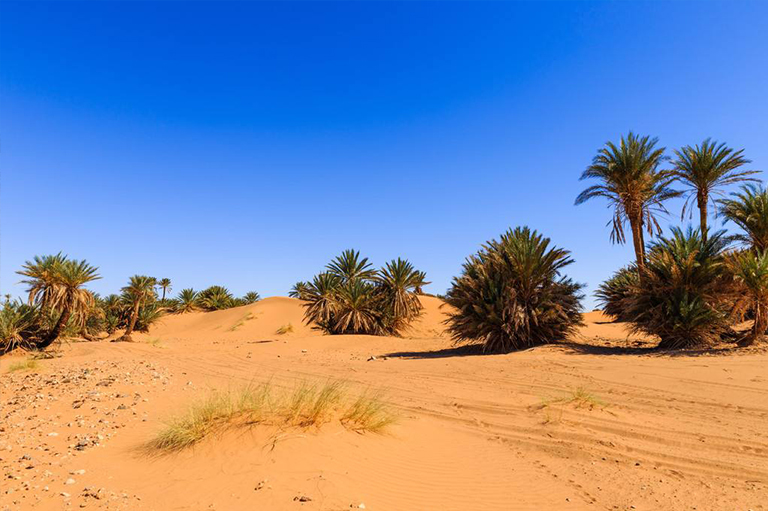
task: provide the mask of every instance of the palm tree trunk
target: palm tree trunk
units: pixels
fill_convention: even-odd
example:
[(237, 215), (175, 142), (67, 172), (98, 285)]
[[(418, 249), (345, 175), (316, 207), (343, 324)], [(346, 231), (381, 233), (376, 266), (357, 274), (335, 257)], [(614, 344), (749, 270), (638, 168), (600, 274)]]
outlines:
[(126, 341), (131, 341), (131, 334), (135, 327), (137, 320), (140, 307), (140, 301), (137, 300), (132, 313), (131, 319), (125, 332), (121, 338), (121, 340)]
[(644, 243), (642, 229), (642, 219), (636, 215), (630, 216), (630, 225), (632, 232), (633, 244), (635, 252), (637, 268), (641, 275), (644, 268)]
[(757, 339), (764, 335), (768, 326), (768, 308), (758, 300), (755, 305), (755, 319), (751, 333), (738, 343), (739, 346), (744, 347), (753, 345)]
[(166, 292), (166, 288), (164, 286), (163, 288), (162, 301), (165, 301)]
[(42, 341), (37, 344), (37, 349), (45, 349), (58, 339), (69, 320), (71, 315), (71, 311), (69, 307), (65, 307), (62, 312), (54, 327)]
[(708, 237), (707, 218), (707, 203), (708, 199), (707, 195), (703, 193), (699, 193), (697, 198), (698, 206), (700, 213), (700, 227), (702, 239), (705, 243)]

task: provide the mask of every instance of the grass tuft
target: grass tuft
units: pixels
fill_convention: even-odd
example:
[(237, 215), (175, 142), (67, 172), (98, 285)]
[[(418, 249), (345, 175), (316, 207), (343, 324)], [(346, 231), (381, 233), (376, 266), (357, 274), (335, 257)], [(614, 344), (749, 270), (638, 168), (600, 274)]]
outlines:
[(233, 331), (234, 331), (243, 326), (247, 321), (251, 320), (255, 317), (253, 313), (250, 312), (246, 314), (228, 330)]
[(396, 415), (378, 395), (371, 395), (366, 392), (351, 400), (344, 384), (339, 381), (329, 381), (321, 385), (301, 382), (292, 391), (276, 390), (268, 383), (255, 386), (251, 385), (232, 391), (215, 391), (202, 400), (192, 404), (187, 412), (168, 421), (165, 426), (146, 446), (147, 450), (171, 452), (188, 448), (214, 433), (230, 428), (257, 425), (267, 425), (304, 428), (319, 427), (336, 419), (346, 427), (359, 433), (368, 432), (381, 433), (396, 421)]
[(283, 335), (289, 333), (293, 333), (294, 329), (291, 323), (284, 325), (277, 329), (276, 332), (277, 335)]
[(36, 359), (27, 359), (23, 361), (15, 362), (10, 364), (7, 372), (33, 371), (38, 369), (39, 365)]

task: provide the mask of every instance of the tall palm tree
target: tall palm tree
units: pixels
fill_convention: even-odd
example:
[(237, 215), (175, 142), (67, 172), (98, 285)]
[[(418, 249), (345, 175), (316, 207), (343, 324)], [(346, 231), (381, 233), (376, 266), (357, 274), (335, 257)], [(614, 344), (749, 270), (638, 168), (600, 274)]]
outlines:
[(657, 215), (668, 212), (662, 203), (667, 200), (680, 194), (669, 187), (672, 180), (669, 171), (659, 169), (660, 164), (668, 159), (664, 155), (665, 147), (656, 147), (659, 139), (636, 135), (630, 132), (626, 137), (622, 137), (618, 146), (609, 141), (600, 149), (590, 165), (583, 173), (580, 180), (597, 179), (600, 183), (589, 187), (580, 193), (575, 202), (578, 205), (597, 197), (606, 198), (613, 210), (611, 238), (612, 242), (623, 244), (626, 240), (624, 230), (626, 223), (630, 226), (638, 270), (642, 271), (644, 264), (645, 248), (644, 231), (650, 236), (662, 232), (657, 220)]
[(133, 308), (130, 320), (125, 332), (118, 340), (128, 342), (132, 341), (131, 335), (135, 327), (141, 306), (155, 298), (155, 286), (157, 282), (155, 278), (141, 275), (135, 275), (131, 277), (128, 285), (122, 288), (122, 292)]
[(27, 261), (21, 270), (17, 273), (29, 278), (23, 282), (29, 285), (30, 300), (40, 305), (44, 310), (53, 311), (59, 314), (58, 318), (52, 329), (42, 339), (38, 345), (38, 349), (44, 349), (56, 341), (72, 317), (76, 318), (81, 324), (85, 322), (88, 314), (95, 302), (93, 293), (82, 287), (87, 283), (100, 278), (97, 268), (89, 264), (84, 260), (71, 260), (59, 254), (55, 256), (36, 257), (33, 262)]
[(703, 240), (706, 241), (708, 233), (707, 227), (708, 203), (717, 195), (722, 195), (721, 189), (726, 186), (748, 181), (758, 181), (750, 176), (759, 172), (752, 170), (737, 170), (742, 166), (752, 162), (743, 156), (743, 149), (736, 151), (722, 143), (718, 144), (707, 137), (700, 146), (687, 146), (675, 151), (675, 158), (671, 175), (686, 187), (683, 193), (687, 196), (682, 212), (681, 219), (684, 215), (691, 201), (695, 196), (700, 215), (700, 227)]
[(768, 249), (768, 191), (761, 185), (749, 184), (741, 187), (741, 191), (732, 193), (730, 198), (719, 201), (721, 205), (721, 213), (741, 229), (744, 233), (734, 236), (737, 240), (749, 245), (754, 250), (763, 251)]
[(171, 282), (172, 281), (168, 278), (161, 278), (157, 283), (157, 284), (162, 290), (162, 296), (161, 300), (165, 301), (166, 296), (166, 292), (172, 289)]

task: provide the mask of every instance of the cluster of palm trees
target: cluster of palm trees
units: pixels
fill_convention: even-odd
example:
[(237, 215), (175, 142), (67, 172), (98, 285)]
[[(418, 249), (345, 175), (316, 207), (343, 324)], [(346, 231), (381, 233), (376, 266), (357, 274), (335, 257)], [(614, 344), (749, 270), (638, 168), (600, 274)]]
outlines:
[(416, 270), (410, 262), (399, 258), (388, 263), (381, 269), (375, 270), (366, 258), (361, 258), (359, 251), (347, 250), (326, 266), (326, 271), (315, 276), (311, 282), (300, 282), (295, 285), (289, 295), (302, 301), (305, 308), (305, 320), (329, 334), (399, 335), (407, 325), (421, 313), (422, 306), (418, 296), (427, 283), (425, 272)]
[[(595, 179), (599, 182), (587, 188), (576, 198), (576, 205), (597, 197), (607, 199), (613, 211), (611, 237), (613, 242), (625, 243), (624, 228), (629, 225), (636, 258), (633, 264), (621, 269), (598, 288), (597, 296), (605, 311), (621, 321), (626, 321), (637, 331), (658, 336), (660, 348), (673, 349), (695, 347), (725, 340), (737, 340), (742, 346), (751, 344), (765, 333), (768, 319), (768, 192), (754, 176), (758, 171), (744, 169), (750, 162), (743, 152), (708, 139), (699, 145), (683, 147), (667, 158), (665, 148), (658, 146), (658, 139), (629, 134), (617, 144), (609, 142), (598, 153), (582, 175), (582, 179)], [(664, 204), (674, 197), (685, 197), (681, 218), (693, 210), (694, 199), (699, 212), (699, 227), (684, 230), (673, 226), (670, 237), (663, 236), (658, 220), (659, 214), (668, 212)], [(723, 230), (713, 231), (708, 224), (710, 208), (738, 227), (740, 232), (730, 236)], [(755, 318), (752, 330), (746, 336), (735, 331), (733, 326), (747, 317)], [(742, 184), (740, 191), (725, 196), (726, 187)], [(660, 237), (646, 244), (645, 235)]]
[[(708, 139), (699, 145), (682, 147), (669, 157), (655, 138), (630, 133), (617, 143), (607, 142), (580, 177), (598, 181), (576, 197), (577, 205), (595, 198), (606, 199), (612, 212), (610, 237), (612, 242), (625, 243), (630, 233), (635, 254), (634, 262), (618, 271), (598, 288), (597, 296), (606, 312), (640, 332), (658, 336), (660, 349), (690, 348), (728, 340), (747, 346), (765, 334), (768, 323), (768, 191), (753, 177), (758, 171), (745, 169), (750, 162), (742, 151)], [(486, 244), (465, 262), (462, 274), (454, 279), (445, 299), (453, 308), (446, 323), (455, 342), (481, 343), (488, 351), (508, 351), (562, 339), (580, 323), (579, 304), (581, 287), (560, 273), (573, 261), (567, 251), (549, 246), (549, 240), (525, 227), (512, 230)], [(659, 217), (666, 212), (669, 199), (684, 197), (681, 219), (692, 213), (694, 201), (699, 211), (699, 228), (672, 228), (670, 237), (663, 237)], [(710, 207), (741, 229), (736, 236), (708, 229)], [(749, 333), (738, 332), (733, 325), (747, 317), (755, 318)], [(727, 187), (742, 184), (741, 190), (725, 197)], [(645, 239), (659, 237), (649, 243)]]
[(166, 297), (172, 286), (169, 278), (158, 279), (144, 275), (133, 275), (119, 293), (102, 297), (85, 288), (86, 284), (100, 278), (97, 268), (82, 260), (71, 259), (60, 253), (55, 255), (37, 256), (31, 261), (27, 261), (17, 273), (25, 278), (21, 281), (28, 286), (28, 300), (24, 302), (7, 298), (0, 308), (0, 354), (17, 348), (43, 350), (62, 337), (81, 337), (93, 341), (101, 334), (113, 335), (119, 328), (125, 331), (116, 341), (131, 341), (133, 331), (147, 331), (150, 325), (166, 313), (181, 313), (199, 310), (210, 311), (245, 305), (259, 300), (259, 293), (251, 292), (238, 299), (223, 286), (212, 286), (199, 293), (185, 288), (175, 299)]

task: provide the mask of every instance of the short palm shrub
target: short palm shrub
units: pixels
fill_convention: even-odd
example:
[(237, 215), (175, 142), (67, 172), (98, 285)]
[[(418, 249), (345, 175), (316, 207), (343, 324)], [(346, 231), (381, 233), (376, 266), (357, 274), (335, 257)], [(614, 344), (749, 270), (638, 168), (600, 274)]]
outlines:
[(743, 346), (749, 346), (765, 334), (768, 327), (768, 251), (749, 251), (734, 253), (729, 260), (736, 281), (740, 286), (740, 295), (747, 297), (749, 307), (754, 314), (754, 322), (750, 333), (741, 340), (739, 344)]
[(174, 300), (174, 312), (179, 313), (187, 313), (199, 310), (200, 294), (191, 288), (184, 288)]
[(0, 355), (18, 348), (32, 350), (46, 333), (41, 327), (39, 306), (25, 304), (19, 301), (6, 300), (0, 309)]
[(202, 308), (207, 311), (213, 311), (226, 309), (235, 306), (235, 298), (227, 288), (222, 286), (214, 285), (200, 292), (199, 297), (199, 303)]
[(733, 277), (726, 263), (725, 252), (728, 246), (728, 240), (724, 231), (714, 232), (707, 240), (703, 239), (700, 230), (690, 228), (686, 231), (674, 227), (670, 238), (663, 237), (649, 246), (645, 269), (628, 298), (622, 303), (626, 304), (622, 316), (632, 322), (632, 328), (637, 332), (658, 336), (660, 340), (658, 347), (662, 349), (682, 349), (702, 346), (717, 340), (728, 330), (730, 313), (733, 309), (734, 297)]
[(456, 343), (481, 343), (485, 352), (504, 352), (526, 348), (563, 339), (582, 323), (580, 310), (581, 290), (583, 286), (562, 275), (562, 270), (573, 262), (568, 251), (550, 245), (550, 240), (526, 227), (518, 227), (485, 244), (477, 254), (469, 257), (464, 264), (462, 274), (454, 279), (445, 301), (454, 308), (446, 322), (450, 334)]
[(258, 292), (252, 291), (251, 291), (247, 293), (241, 298), (242, 303), (247, 305), (248, 304), (252, 304), (260, 300), (261, 298)]
[(628, 321), (630, 318), (626, 316), (625, 312), (628, 306), (627, 301), (631, 296), (639, 281), (637, 268), (632, 264), (619, 270), (607, 280), (599, 286), (595, 294), (602, 309), (605, 313), (613, 317), (617, 321)]
[(407, 260), (399, 259), (388, 262), (382, 270), (375, 270), (366, 258), (361, 258), (359, 251), (347, 250), (328, 264), (325, 272), (316, 275), (311, 282), (300, 282), (295, 285), (290, 295), (302, 300), (305, 310), (305, 320), (330, 334), (398, 335), (421, 313), (422, 307), (417, 294), (417, 288), (426, 284), (424, 273), (417, 270)]

